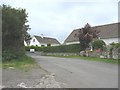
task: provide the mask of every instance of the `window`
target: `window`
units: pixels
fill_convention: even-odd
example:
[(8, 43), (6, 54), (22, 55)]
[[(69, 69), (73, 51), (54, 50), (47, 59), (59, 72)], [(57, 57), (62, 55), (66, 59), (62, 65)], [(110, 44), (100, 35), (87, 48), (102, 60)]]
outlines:
[(35, 39), (33, 39), (33, 42), (35, 42)]

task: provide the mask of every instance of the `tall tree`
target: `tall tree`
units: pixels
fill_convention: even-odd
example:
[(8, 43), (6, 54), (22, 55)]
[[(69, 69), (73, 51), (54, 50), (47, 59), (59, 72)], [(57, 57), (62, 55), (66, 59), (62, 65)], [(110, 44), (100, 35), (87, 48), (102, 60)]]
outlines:
[(3, 5), (2, 8), (2, 44), (3, 60), (4, 58), (7, 59), (11, 59), (20, 57), (24, 55), (25, 54), (24, 45), (24, 41), (23, 43), (25, 35), (29, 29), (29, 26), (25, 25), (28, 20), (27, 21), (28, 14), (27, 14), (25, 9), (20, 9), (12, 8), (11, 6)]
[(91, 28), (91, 26), (87, 23), (83, 28), (79, 30), (79, 34), (77, 36), (79, 39), (81, 47), (83, 50), (87, 50), (85, 49), (88, 48), (90, 43), (93, 39), (98, 37), (98, 35), (99, 31), (95, 30), (96, 29)]
[(27, 31), (31, 29), (30, 27), (29, 29), (29, 25), (24, 25), (23, 27), (24, 31), (23, 29), (24, 33), (24, 40), (28, 43), (26, 44), (30, 44), (31, 36)]

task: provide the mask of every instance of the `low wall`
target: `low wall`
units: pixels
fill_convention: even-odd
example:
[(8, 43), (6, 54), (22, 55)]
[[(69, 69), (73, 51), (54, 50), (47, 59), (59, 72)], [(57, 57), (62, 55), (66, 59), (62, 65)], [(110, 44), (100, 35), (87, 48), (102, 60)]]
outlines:
[(43, 55), (50, 55), (63, 56), (72, 56), (79, 55), (79, 53), (43, 53)]
[[(119, 55), (120, 55), (120, 53), (118, 53), (118, 51), (114, 52), (113, 51), (114, 55), (113, 53), (111, 57), (109, 54), (109, 52), (99, 52), (101, 53), (91, 52), (85, 53), (85, 56), (93, 57), (106, 58), (119, 59), (120, 59)], [(48, 53), (35, 51), (34, 53), (42, 56), (48, 56), (52, 55), (59, 56), (80, 56), (78, 55), (83, 56), (84, 56), (84, 51), (83, 53), (79, 52), (81, 53)]]

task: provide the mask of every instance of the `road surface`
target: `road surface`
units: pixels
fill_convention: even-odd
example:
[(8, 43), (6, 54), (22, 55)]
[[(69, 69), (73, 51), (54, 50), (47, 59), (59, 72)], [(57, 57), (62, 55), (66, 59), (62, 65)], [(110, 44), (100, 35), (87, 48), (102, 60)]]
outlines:
[(56, 80), (65, 84), (66, 86), (64, 87), (69, 88), (118, 88), (118, 65), (116, 65), (105, 63), (91, 61), (76, 59), (60, 58), (56, 57), (42, 56), (35, 54), (29, 54), (29, 56), (30, 56), (36, 60), (44, 70), (48, 71), (50, 73), (55, 73), (56, 77)]

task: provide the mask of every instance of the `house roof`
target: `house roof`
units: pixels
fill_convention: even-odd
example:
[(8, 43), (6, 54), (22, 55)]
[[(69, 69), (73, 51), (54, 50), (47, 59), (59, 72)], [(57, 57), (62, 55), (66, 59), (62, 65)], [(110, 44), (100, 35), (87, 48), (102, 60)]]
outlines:
[(116, 37), (120, 36), (118, 33), (118, 26), (120, 26), (120, 23), (112, 23), (114, 24), (110, 24), (98, 26), (93, 27), (94, 29), (95, 27), (95, 29), (100, 31), (100, 33), (99, 37), (103, 39), (112, 38), (118, 38)]
[(49, 44), (60, 44), (58, 40), (54, 38), (44, 37), (43, 38), (40, 36), (34, 36), (40, 43)]
[(75, 37), (75, 34), (79, 33), (79, 29), (76, 29), (71, 32), (71, 33), (64, 42), (65, 43), (70, 42), (74, 42), (79, 41), (79, 38)]
[[(91, 27), (94, 29), (100, 31), (99, 36), (101, 39), (115, 38), (120, 36), (118, 33), (118, 26), (120, 26), (120, 23), (113, 23), (111, 24), (103, 25)], [(72, 33), (68, 36), (64, 42), (64, 44), (70, 42), (72, 42), (79, 41), (78, 37), (75, 37), (75, 34), (78, 34), (80, 29), (76, 29), (72, 31)]]

